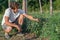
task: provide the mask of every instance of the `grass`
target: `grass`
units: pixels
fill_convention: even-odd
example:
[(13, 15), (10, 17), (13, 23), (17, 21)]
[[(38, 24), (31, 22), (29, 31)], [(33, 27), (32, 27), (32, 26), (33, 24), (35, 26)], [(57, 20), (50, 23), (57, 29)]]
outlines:
[[(39, 23), (34, 21), (32, 21), (28, 19), (25, 19), (23, 27), (25, 29), (26, 28), (26, 31), (30, 31), (31, 33), (36, 33), (37, 36), (41, 38), (46, 38), (50, 40), (59, 40), (60, 39), (60, 12), (53, 12), (53, 15), (52, 16), (49, 13), (43, 13), (43, 14), (40, 14), (39, 12), (33, 12), (31, 13), (29, 12), (30, 15), (32, 15), (34, 18), (40, 18), (41, 21)], [(2, 19), (2, 14), (0, 14), (0, 23), (1, 23), (1, 19)], [(0, 29), (1, 30), (1, 28)], [(26, 25), (25, 24), (26, 24)], [(1, 26), (0, 27), (1, 27)], [(25, 30), (24, 31), (25, 31)]]
[[(27, 22), (28, 29), (32, 32), (36, 33), (37, 36), (41, 36), (39, 37), (42, 38), (44, 37), (50, 40), (59, 40), (60, 38), (60, 12), (55, 12), (57, 13), (53, 12), (55, 13), (51, 16), (49, 13), (43, 13), (42, 15), (40, 14), (35, 13), (32, 15), (36, 18), (40, 18), (41, 22), (39, 23), (32, 21)], [(44, 21), (45, 20), (47, 21)]]
[(2, 29), (1, 27), (2, 17), (4, 15), (0, 14), (0, 32)]

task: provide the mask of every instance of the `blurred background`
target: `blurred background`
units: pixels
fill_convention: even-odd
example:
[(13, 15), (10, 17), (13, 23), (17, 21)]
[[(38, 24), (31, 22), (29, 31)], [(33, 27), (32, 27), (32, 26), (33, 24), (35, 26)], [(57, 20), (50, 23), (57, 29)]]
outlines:
[[(18, 2), (20, 5), (19, 7), (20, 7), (20, 9), (23, 9), (27, 14), (32, 15), (34, 18), (39, 18), (41, 21), (38, 23), (38, 22), (34, 22), (34, 21), (32, 21), (26, 18), (24, 19), (24, 23), (22, 27), (24, 31), (23, 32), (30, 32), (30, 33), (35, 33), (37, 35), (37, 37), (41, 38), (41, 40), (43, 40), (42, 38), (45, 38), (49, 40), (60, 40), (60, 0), (0, 0), (0, 24), (1, 24), (2, 18), (6, 8), (7, 9), (9, 7), (11, 1), (15, 1)], [(3, 30), (2, 30), (1, 25), (0, 25), (0, 31), (2, 31), (0, 32), (1, 34), (0, 34), (2, 36), (3, 35)], [(14, 29), (12, 33), (16, 31)], [(25, 29), (26, 28), (26, 29)], [(45, 40), (45, 39), (44, 40)]]

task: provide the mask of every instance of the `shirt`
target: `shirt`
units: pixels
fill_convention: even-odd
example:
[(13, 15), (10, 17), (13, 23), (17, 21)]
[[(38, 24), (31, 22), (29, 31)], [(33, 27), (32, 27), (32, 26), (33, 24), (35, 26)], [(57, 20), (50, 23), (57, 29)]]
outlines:
[(5, 16), (9, 17), (9, 22), (11, 22), (15, 21), (16, 18), (21, 14), (25, 14), (25, 12), (23, 10), (19, 9), (18, 8), (18, 12), (14, 13), (12, 9), (11, 8), (7, 8), (5, 11), (5, 13), (4, 13), (1, 25), (3, 25), (5, 22)]

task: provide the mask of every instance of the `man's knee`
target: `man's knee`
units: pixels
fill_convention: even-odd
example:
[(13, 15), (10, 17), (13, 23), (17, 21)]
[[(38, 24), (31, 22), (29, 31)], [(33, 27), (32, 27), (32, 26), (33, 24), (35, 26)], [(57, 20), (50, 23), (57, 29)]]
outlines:
[(23, 23), (23, 19), (24, 19), (23, 15), (20, 15), (19, 20), (18, 18), (18, 22), (21, 26)]
[(4, 29), (6, 30), (4, 31), (9, 33), (12, 29), (12, 27), (7, 27), (7, 29)]

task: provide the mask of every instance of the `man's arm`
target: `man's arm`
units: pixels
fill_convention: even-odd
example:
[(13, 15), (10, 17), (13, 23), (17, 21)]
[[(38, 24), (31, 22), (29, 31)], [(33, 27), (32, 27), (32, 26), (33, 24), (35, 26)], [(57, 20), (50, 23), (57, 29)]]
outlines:
[(14, 27), (18, 29), (18, 32), (20, 32), (20, 30), (19, 26), (13, 23), (9, 22), (9, 17), (5, 16), (5, 24), (9, 26)]
[(5, 24), (12, 27), (12, 26), (16, 27), (17, 25), (10, 22), (9, 21), (9, 17), (5, 16)]
[(36, 18), (34, 18), (30, 15), (24, 14), (22, 15), (29, 19), (35, 21), (37, 21), (38, 23), (38, 19)]

